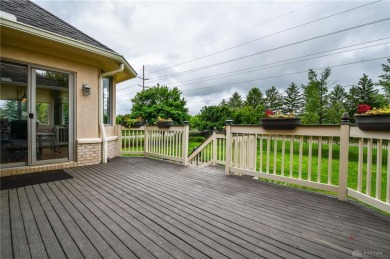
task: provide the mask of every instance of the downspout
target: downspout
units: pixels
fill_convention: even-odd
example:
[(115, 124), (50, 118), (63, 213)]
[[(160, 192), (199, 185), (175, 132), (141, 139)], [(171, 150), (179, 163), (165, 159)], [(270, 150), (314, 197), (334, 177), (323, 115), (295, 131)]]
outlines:
[(103, 73), (99, 75), (99, 127), (101, 132), (102, 144), (102, 163), (107, 163), (107, 138), (104, 125), (103, 116), (103, 78), (106, 77), (111, 76), (123, 71), (124, 69), (124, 65), (120, 63), (120, 67), (116, 70), (111, 71)]

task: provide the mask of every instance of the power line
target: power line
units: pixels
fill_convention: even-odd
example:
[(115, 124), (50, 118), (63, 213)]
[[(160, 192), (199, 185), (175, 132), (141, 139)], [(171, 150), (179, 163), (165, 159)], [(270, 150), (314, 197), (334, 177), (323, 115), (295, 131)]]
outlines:
[(317, 19), (308, 22), (279, 31), (250, 41), (237, 45), (218, 51), (201, 57), (197, 58), (181, 63), (162, 69), (155, 71), (154, 71), (150, 73), (154, 73), (162, 71), (175, 67), (186, 64), (208, 57), (224, 52), (230, 50), (249, 44), (259, 40), (279, 34), (284, 32), (298, 28), (304, 26), (335, 16), (348, 12), (377, 3), (382, 1), (383, 0), (379, 0), (373, 2), (356, 7), (349, 9), (330, 15)]
[[(223, 73), (206, 77), (193, 79), (182, 81), (170, 83), (170, 87), (175, 87), (171, 84), (179, 84), (181, 85), (180, 86), (192, 84), (207, 81), (218, 79), (235, 75), (253, 72), (266, 69), (275, 67), (304, 61), (312, 59), (315, 59), (332, 55), (341, 54), (352, 51), (383, 45), (388, 43), (388, 42), (367, 46), (362, 47), (350, 50), (343, 51), (315, 57), (306, 59), (301, 59), (299, 58), (309, 57), (316, 55), (334, 51), (371, 43), (383, 40), (389, 39), (390, 37), (386, 37), (384, 38), (378, 39), (361, 43), (354, 44), (333, 49), (315, 53), (310, 54), (302, 56), (278, 61), (258, 66), (251, 67), (233, 71)], [(291, 61), (296, 60), (296, 61), (292, 62), (284, 63), (283, 62)], [(186, 84), (181, 84), (184, 82), (190, 82)], [(198, 79), (199, 81), (191, 82)], [(127, 89), (122, 89), (118, 91), (126, 90)], [(280, 65), (274, 65), (278, 63)], [(261, 69), (255, 69), (259, 67)]]
[[(192, 89), (181, 89), (180, 91), (182, 92), (199, 90), (212, 88), (216, 88), (218, 87), (231, 85), (243, 83), (248, 83), (250, 82), (263, 80), (287, 76), (299, 74), (308, 72), (308, 70), (304, 70), (302, 71), (285, 74), (277, 75), (268, 77), (260, 78), (249, 80), (231, 83), (221, 85), (217, 85), (205, 87), (196, 88)], [(389, 58), (389, 56), (384, 56), (386, 57), (382, 57), (371, 59), (365, 60), (352, 62), (336, 65), (329, 66), (320, 68), (314, 68), (311, 70), (322, 70), (326, 68), (332, 68), (344, 66), (368, 62), (382, 59)], [(116, 103), (122, 103), (126, 101), (124, 101), (120, 101)]]
[(314, 37), (303, 40), (298, 41), (288, 44), (277, 47), (247, 55), (232, 59), (221, 62), (215, 63), (210, 65), (204, 66), (189, 70), (164, 76), (157, 78), (160, 79), (165, 78), (171, 76), (175, 76), (179, 75), (193, 72), (217, 66), (236, 61), (244, 59), (262, 54), (277, 50), (296, 45), (306, 42), (314, 40), (333, 35), (356, 29), (390, 20), (390, 17), (388, 17), (383, 19), (377, 20), (367, 23), (362, 24), (333, 32), (324, 34)]
[[(180, 86), (193, 84), (206, 81), (214, 80), (218, 79), (237, 75), (242, 74), (249, 73), (262, 70), (276, 67), (310, 60), (339, 54), (343, 54), (349, 52), (368, 48), (373, 47), (389, 44), (390, 42), (384, 42), (386, 43), (381, 43), (349, 50), (337, 52), (305, 59), (301, 59), (294, 61), (285, 63), (281, 63), (282, 62), (297, 59), (299, 58), (295, 58), (289, 59), (283, 61), (275, 62), (251, 68), (243, 69), (237, 71), (229, 72), (211, 76), (204, 78), (209, 78), (211, 79), (207, 79), (201, 78), (178, 82), (170, 83), (171, 87), (175, 87), (171, 84), (179, 84), (176, 86)], [(328, 52), (330, 51), (323, 51), (325, 52), (321, 52), (303, 56), (301, 57), (305, 57), (315, 55), (322, 53)], [(201, 81), (189, 82), (191, 83), (180, 84), (183, 82), (193, 81), (195, 80), (199, 80)], [(253, 68), (258, 68), (263, 67), (259, 69), (255, 69)], [(272, 65), (274, 64), (279, 64), (277, 65)], [(245, 70), (250, 70), (248, 71), (243, 71)], [(223, 76), (218, 76), (220, 75), (225, 75)], [(209, 77), (214, 77), (216, 78), (211, 78)]]
[[(288, 12), (270, 19), (263, 21), (253, 25), (234, 32), (230, 33), (225, 36), (223, 36), (220, 38), (210, 42), (194, 48), (190, 50), (179, 53), (181, 54), (193, 51), (194, 50), (202, 48), (202, 47), (210, 45), (214, 43), (230, 37), (234, 35), (261, 25), (265, 24), (283, 17), (289, 15), (294, 14), (292, 13), (297, 12), (304, 9), (324, 1), (325, 0), (321, 0), (302, 7)], [(156, 71), (149, 72), (152, 73), (161, 71), (163, 70), (158, 70)]]
[[(249, 80), (231, 83), (220, 85), (205, 87), (190, 89), (181, 89), (180, 91), (184, 92), (185, 91), (191, 91), (205, 89), (214, 88), (224, 86), (250, 82), (275, 78), (292, 75), (303, 73), (307, 73), (307, 69), (303, 71), (295, 72), (286, 74), (278, 75), (267, 77)], [(311, 70), (322, 70), (328, 67), (331, 68), (349, 65), (361, 63), (368, 62), (381, 59), (388, 58), (390, 57), (386, 56), (385, 57), (381, 57), (372, 59), (354, 62), (324, 67), (320, 68), (315, 68)]]

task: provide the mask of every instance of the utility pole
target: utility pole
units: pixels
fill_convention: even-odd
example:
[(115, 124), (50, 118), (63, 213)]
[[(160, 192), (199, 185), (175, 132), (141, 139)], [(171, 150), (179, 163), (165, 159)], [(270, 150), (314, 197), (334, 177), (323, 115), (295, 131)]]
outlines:
[(137, 77), (143, 80), (141, 81), (143, 81), (142, 86), (138, 84), (140, 86), (144, 89), (143, 90), (144, 92), (145, 88), (150, 88), (147, 86), (145, 87), (145, 80), (150, 80), (145, 78), (144, 68), (144, 64), (143, 66), (143, 76), (141, 77)]

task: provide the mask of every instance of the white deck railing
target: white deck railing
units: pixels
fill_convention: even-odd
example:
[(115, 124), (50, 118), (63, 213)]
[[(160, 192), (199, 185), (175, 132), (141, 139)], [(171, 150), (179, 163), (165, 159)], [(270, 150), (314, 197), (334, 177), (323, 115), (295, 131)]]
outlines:
[(118, 132), (122, 132), (119, 134), (118, 148), (121, 152), (122, 155), (139, 155), (155, 157), (181, 162), (185, 165), (187, 165), (188, 157), (188, 138), (189, 128), (188, 124), (181, 126), (172, 126), (169, 128), (159, 128), (156, 126), (142, 126), (139, 128), (126, 128), (118, 125)]
[(154, 126), (144, 126), (137, 129), (122, 128), (120, 139), (122, 154), (126, 154), (150, 156), (181, 162), (185, 165), (190, 165), (200, 167), (211, 165), (224, 165), (226, 174), (241, 174), (337, 193), (339, 199), (344, 200), (349, 196), (390, 213), (390, 132), (370, 132), (362, 131), (346, 122), (341, 125), (302, 125), (293, 130), (266, 130), (260, 125), (226, 125), (226, 134), (215, 133), (207, 139), (188, 157), (188, 125), (182, 126), (174, 126), (168, 129), (161, 129)]

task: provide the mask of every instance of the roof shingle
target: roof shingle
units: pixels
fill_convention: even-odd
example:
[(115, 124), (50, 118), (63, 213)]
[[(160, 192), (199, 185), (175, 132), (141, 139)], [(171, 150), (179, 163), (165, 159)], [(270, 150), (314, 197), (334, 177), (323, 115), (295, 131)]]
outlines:
[(41, 7), (32, 2), (28, 0), (0, 0), (0, 9), (5, 12), (9, 13), (15, 16), (18, 22), (24, 23), (31, 26), (77, 40), (112, 52), (117, 53), (116, 52), (69, 24), (64, 21)]

